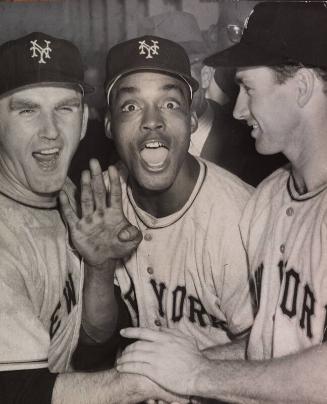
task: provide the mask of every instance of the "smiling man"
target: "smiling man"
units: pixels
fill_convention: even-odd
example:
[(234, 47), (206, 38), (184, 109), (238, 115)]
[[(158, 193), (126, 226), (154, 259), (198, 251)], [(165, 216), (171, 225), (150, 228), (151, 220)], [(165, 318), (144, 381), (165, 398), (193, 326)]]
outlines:
[(150, 330), (130, 329), (124, 335), (145, 340), (128, 347), (121, 360), (121, 370), (147, 375), (167, 388), (176, 392), (241, 403), (325, 403), (327, 395), (326, 363), (327, 359), (327, 272), (326, 268), (327, 228), (326, 214), (327, 198), (327, 6), (327, 2), (262, 2), (256, 6), (247, 23), (240, 43), (211, 57), (211, 64), (237, 67), (236, 79), (240, 88), (234, 111), (235, 118), (245, 120), (252, 129), (251, 134), (255, 140), (256, 149), (263, 154), (283, 153), (291, 163), (276, 171), (258, 186), (245, 209), (240, 228), (247, 252), (253, 288), (256, 315), (250, 335), (247, 353), (248, 360), (235, 360), (235, 351), (225, 347), (215, 352), (218, 360), (208, 360), (190, 339), (186, 342), (180, 335), (166, 331), (161, 333)]
[[(81, 58), (78, 49), (70, 42), (41, 33), (35, 32), (0, 46), (0, 307), (0, 403), (52, 404), (73, 403), (85, 404), (134, 403), (153, 397), (171, 401), (175, 398), (144, 377), (129, 375), (120, 376), (115, 370), (103, 370), (91, 373), (72, 371), (77, 369), (90, 370), (110, 368), (115, 357), (117, 346), (116, 330), (119, 326), (113, 283), (115, 260), (129, 255), (141, 240), (140, 232), (127, 221), (122, 211), (119, 178), (114, 167), (109, 169), (111, 195), (106, 194), (101, 169), (97, 160), (90, 161), (90, 171), (82, 173), (81, 218), (77, 217), (70, 204), (74, 204), (74, 188), (67, 176), (68, 167), (79, 142), (84, 135), (87, 123), (88, 109), (83, 94), (91, 89), (84, 81)], [(58, 205), (58, 197), (60, 192), (61, 212)]]
[(197, 128), (197, 118), (190, 105), (198, 84), (191, 75), (189, 60), (183, 48), (176, 43), (159, 37), (145, 36), (118, 44), (109, 51), (107, 62), (107, 79), (106, 86), (109, 108), (106, 123), (107, 130), (113, 138), (122, 161), (120, 168), (124, 212), (129, 221), (143, 233), (143, 240), (130, 257), (117, 264), (116, 277), (134, 324), (157, 329), (163, 326), (178, 329), (193, 339), (203, 349), (226, 343), (247, 333), (252, 323), (252, 311), (247, 280), (246, 259), (239, 231), (238, 224), (242, 210), (250, 195), (251, 188), (229, 172), (207, 161), (188, 154), (191, 133)]

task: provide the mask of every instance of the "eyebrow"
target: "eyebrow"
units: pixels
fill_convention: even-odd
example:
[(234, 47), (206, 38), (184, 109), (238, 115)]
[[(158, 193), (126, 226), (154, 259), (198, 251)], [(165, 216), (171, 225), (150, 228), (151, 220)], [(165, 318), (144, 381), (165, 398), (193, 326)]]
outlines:
[[(116, 90), (116, 97), (117, 97), (123, 94), (136, 94), (140, 93), (141, 90), (137, 87), (131, 86), (122, 86)], [(165, 84), (158, 89), (160, 90), (167, 91), (176, 90), (184, 97), (186, 97), (182, 87), (176, 84), (170, 83), (169, 84)]]
[(36, 108), (39, 107), (39, 104), (27, 99), (22, 99), (14, 100), (16, 99), (11, 99), (9, 103), (9, 109), (13, 111), (18, 110), (23, 108), (30, 109)]
[(179, 85), (170, 83), (171, 84), (167, 84), (161, 87), (161, 89), (166, 90), (164, 91), (176, 90), (184, 97), (186, 97), (184, 90), (183, 92), (183, 87)]
[(137, 87), (131, 86), (125, 86), (117, 89), (116, 92), (115, 96), (117, 97), (123, 94), (132, 94), (139, 93), (140, 91)]
[(81, 104), (82, 103), (80, 98), (76, 97), (72, 97), (74, 98), (69, 98), (61, 100), (57, 105), (56, 103), (56, 107), (67, 106), (74, 106), (79, 107)]

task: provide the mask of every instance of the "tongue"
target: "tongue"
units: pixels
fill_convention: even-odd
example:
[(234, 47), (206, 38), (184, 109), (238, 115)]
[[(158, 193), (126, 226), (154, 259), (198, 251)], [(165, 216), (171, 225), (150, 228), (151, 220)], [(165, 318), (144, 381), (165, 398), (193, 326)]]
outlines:
[(141, 152), (141, 156), (144, 161), (149, 165), (155, 166), (163, 163), (167, 157), (168, 151), (167, 149), (163, 147), (158, 147), (160, 148), (144, 148)]

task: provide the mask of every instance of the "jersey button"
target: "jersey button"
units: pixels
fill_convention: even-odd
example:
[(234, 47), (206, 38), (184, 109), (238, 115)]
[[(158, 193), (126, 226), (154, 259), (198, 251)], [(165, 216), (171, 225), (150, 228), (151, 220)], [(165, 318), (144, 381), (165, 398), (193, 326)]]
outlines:
[(154, 322), (154, 324), (158, 327), (162, 326), (161, 325), (161, 321), (158, 319), (157, 318)]
[(154, 269), (152, 267), (148, 267), (147, 270), (148, 274), (152, 275), (154, 273)]
[(144, 237), (145, 240), (147, 241), (151, 241), (152, 239), (152, 237), (150, 233), (146, 233)]
[(287, 208), (286, 212), (287, 216), (292, 216), (294, 213), (294, 209), (292, 207), (288, 207), (290, 208)]
[(285, 246), (283, 243), (280, 247), (280, 252), (283, 253), (285, 252)]

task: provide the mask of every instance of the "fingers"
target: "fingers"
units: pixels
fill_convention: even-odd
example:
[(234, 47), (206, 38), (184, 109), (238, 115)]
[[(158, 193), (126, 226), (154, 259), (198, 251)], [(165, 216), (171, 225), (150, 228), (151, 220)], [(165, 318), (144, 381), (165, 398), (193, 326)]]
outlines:
[(126, 225), (120, 232), (118, 235), (118, 239), (122, 242), (126, 242), (133, 241), (138, 244), (141, 242), (142, 238), (142, 234), (138, 228), (132, 225)]
[(91, 186), (91, 176), (89, 171), (83, 171), (81, 177), (81, 204), (82, 216), (85, 217), (92, 214), (94, 210), (94, 203), (93, 194)]
[(130, 327), (128, 328), (122, 329), (120, 332), (123, 337), (128, 338), (137, 339), (141, 339), (146, 341), (150, 341), (152, 342), (160, 340), (160, 331), (153, 330), (145, 328), (135, 327)]
[(117, 363), (119, 363), (119, 360), (122, 356), (127, 354), (128, 353), (136, 351), (134, 350), (141, 351), (145, 354), (145, 353), (150, 352), (151, 344), (153, 344), (147, 341), (141, 341), (141, 340), (131, 344), (124, 349), (120, 358), (117, 359)]
[(121, 185), (119, 175), (117, 170), (115, 166), (109, 166), (108, 171), (109, 178), (110, 184), (110, 190), (109, 205), (112, 206), (122, 206), (122, 196)]
[(93, 192), (93, 196), (96, 209), (101, 210), (101, 209), (105, 209), (106, 205), (106, 196), (107, 194), (105, 186), (101, 167), (97, 159), (91, 159), (89, 164), (91, 173), (91, 185)]
[(61, 209), (64, 219), (68, 225), (71, 229), (75, 226), (79, 219), (78, 218), (73, 210), (71, 206), (68, 198), (65, 192), (64, 191), (60, 191), (59, 198)]
[(142, 362), (143, 363), (137, 362), (138, 363), (132, 362), (127, 362), (123, 364), (121, 364), (116, 366), (116, 370), (121, 373), (128, 373), (139, 374), (147, 377), (153, 380), (153, 375), (152, 368), (149, 364)]

